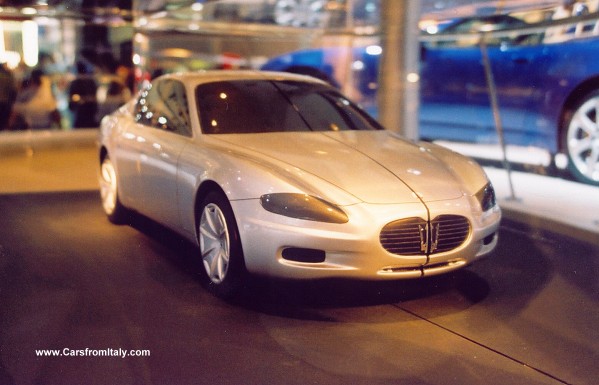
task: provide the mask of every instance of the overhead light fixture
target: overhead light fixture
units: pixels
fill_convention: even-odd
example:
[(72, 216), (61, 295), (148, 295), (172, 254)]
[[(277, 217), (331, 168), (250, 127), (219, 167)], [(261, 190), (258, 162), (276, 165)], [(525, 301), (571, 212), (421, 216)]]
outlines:
[(35, 21), (27, 20), (22, 23), (23, 49), (23, 60), (26, 65), (30, 67), (35, 67), (38, 63), (39, 52), (38, 29), (38, 25)]
[(35, 8), (31, 7), (25, 7), (21, 9), (21, 13), (25, 15), (35, 15), (37, 14), (37, 10)]

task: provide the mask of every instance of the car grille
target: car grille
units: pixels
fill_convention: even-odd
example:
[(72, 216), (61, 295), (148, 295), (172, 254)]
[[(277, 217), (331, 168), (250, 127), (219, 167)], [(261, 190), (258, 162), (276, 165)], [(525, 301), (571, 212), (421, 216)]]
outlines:
[(470, 232), (470, 223), (467, 218), (455, 215), (441, 215), (428, 222), (423, 219), (415, 217), (395, 221), (388, 224), (383, 228), (380, 234), (380, 241), (383, 247), (389, 252), (394, 254), (409, 255), (427, 255), (449, 251), (459, 247), (466, 241)]

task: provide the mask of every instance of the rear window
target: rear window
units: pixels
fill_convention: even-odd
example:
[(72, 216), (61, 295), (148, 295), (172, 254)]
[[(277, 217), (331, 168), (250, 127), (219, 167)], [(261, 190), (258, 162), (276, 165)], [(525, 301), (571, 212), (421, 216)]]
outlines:
[(208, 134), (253, 133), (307, 131), (375, 130), (381, 128), (379, 124), (359, 108), (333, 89), (326, 86), (302, 82), (287, 81), (239, 80), (207, 83), (196, 87), (196, 97), (202, 132)]

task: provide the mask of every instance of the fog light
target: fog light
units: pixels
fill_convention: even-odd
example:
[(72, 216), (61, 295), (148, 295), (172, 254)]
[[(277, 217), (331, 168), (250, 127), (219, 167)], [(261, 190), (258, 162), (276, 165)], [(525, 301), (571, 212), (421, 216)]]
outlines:
[(496, 235), (496, 233), (494, 233), (488, 236), (483, 239), (483, 243), (484, 245), (488, 245), (492, 243)]
[(321, 263), (325, 261), (325, 251), (316, 249), (300, 248), (285, 248), (282, 252), (282, 257), (286, 260), (305, 263)]

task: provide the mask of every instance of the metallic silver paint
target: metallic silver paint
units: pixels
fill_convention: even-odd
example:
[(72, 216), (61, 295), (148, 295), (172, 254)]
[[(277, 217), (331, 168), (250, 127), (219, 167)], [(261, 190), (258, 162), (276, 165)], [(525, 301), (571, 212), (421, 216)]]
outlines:
[[(362, 279), (396, 279), (443, 273), (468, 265), (492, 251), (498, 241), (496, 236), (489, 241), (488, 237), (497, 231), (501, 215), (499, 206), (483, 213), (475, 194), (489, 182), (483, 170), (472, 160), (430, 143), (413, 143), (402, 139), (390, 131), (359, 131), (205, 135), (201, 133), (198, 116), (193, 112), (191, 119), (193, 134), (191, 138), (139, 125), (133, 120), (131, 103), (103, 120), (99, 141), (112, 160), (119, 184), (122, 204), (170, 227), (196, 243), (208, 241), (197, 233), (198, 228), (211, 229), (210, 221), (195, 223), (207, 213), (197, 214), (198, 193), (206, 186), (218, 186), (230, 202), (240, 235), (246, 267), (251, 273), (291, 278), (348, 277)], [(418, 217), (428, 220), (442, 214), (462, 215), (470, 220), (472, 232), (465, 243), (456, 250), (427, 256), (402, 256), (391, 254), (382, 247), (379, 240), (379, 232), (388, 222), (407, 217)], [(325, 223), (292, 218), (266, 211), (260, 204), (260, 196), (273, 193), (296, 193), (312, 195), (336, 205), (348, 215), (349, 221), (343, 224)], [(195, 106), (194, 87), (202, 82), (229, 79), (289, 79), (314, 82), (318, 80), (296, 75), (246, 71), (217, 71), (203, 73), (168, 75), (185, 83), (190, 106)], [(286, 247), (326, 250), (326, 261), (321, 263), (303, 263), (284, 259), (281, 252)], [(215, 280), (222, 273), (216, 269)]]

